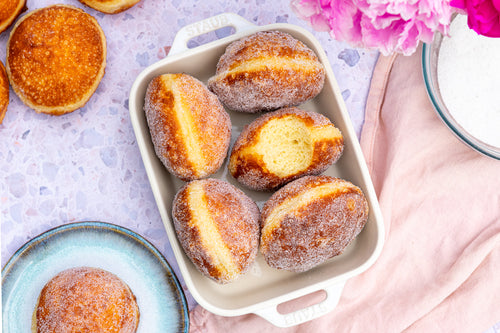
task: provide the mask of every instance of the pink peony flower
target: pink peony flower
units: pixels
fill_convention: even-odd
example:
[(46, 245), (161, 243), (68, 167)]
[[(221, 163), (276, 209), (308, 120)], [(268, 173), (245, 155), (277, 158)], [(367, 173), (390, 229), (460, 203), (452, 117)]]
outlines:
[(468, 26), (479, 34), (489, 37), (500, 37), (500, 0), (451, 0), (450, 5), (465, 11), (468, 17)]
[(291, 5), (295, 13), (301, 18), (309, 21), (314, 29), (320, 31), (329, 31), (333, 38), (350, 43), (354, 47), (377, 48), (385, 55), (395, 52), (411, 55), (417, 48), (419, 41), (431, 42), (435, 31), (447, 34), (450, 22), (452, 11), (447, 0), (292, 0)]

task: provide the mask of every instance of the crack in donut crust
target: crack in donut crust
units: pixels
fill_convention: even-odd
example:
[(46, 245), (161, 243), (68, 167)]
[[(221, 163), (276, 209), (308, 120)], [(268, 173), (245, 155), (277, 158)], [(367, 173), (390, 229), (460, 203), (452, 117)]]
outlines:
[(207, 161), (201, 153), (200, 140), (196, 135), (197, 131), (193, 121), (193, 116), (190, 109), (186, 107), (187, 102), (187, 98), (180, 93), (180, 90), (177, 86), (175, 79), (170, 75), (162, 75), (161, 79), (165, 89), (172, 92), (173, 96), (173, 108), (178, 127), (182, 134), (179, 138), (184, 141), (186, 149), (187, 157), (191, 165), (196, 169), (202, 169), (207, 165)]
[(231, 252), (222, 238), (217, 226), (210, 213), (207, 202), (207, 198), (202, 183), (196, 182), (191, 185), (188, 194), (188, 203), (192, 217), (194, 217), (189, 222), (189, 227), (198, 229), (198, 235), (203, 247), (207, 252), (211, 260), (211, 265), (222, 268), (221, 270), (228, 272), (229, 277), (234, 278), (238, 273), (238, 268), (232, 260)]

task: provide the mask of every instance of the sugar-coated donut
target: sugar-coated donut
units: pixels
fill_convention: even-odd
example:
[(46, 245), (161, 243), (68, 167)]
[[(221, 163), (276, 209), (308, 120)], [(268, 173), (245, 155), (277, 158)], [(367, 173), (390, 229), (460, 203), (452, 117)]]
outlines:
[(22, 12), (22, 11), (26, 9), (26, 0), (4, 0), (0, 2), (0, 34), (4, 31), (9, 28), (9, 27)]
[(6, 113), (9, 102), (9, 84), (7, 75), (3, 64), (0, 60), (0, 124), (1, 124)]
[(362, 191), (356, 186), (345, 180), (328, 176), (305, 176), (286, 185), (272, 195), (262, 208), (261, 221), (261, 239), (260, 250), (267, 263), (274, 268), (297, 272), (306, 271), (343, 252), (347, 246), (359, 233), (363, 228), (367, 220), (369, 210), (367, 201)]
[(273, 190), (284, 184), (302, 176), (321, 173), (338, 160), (343, 151), (344, 143), (342, 134), (331, 122), (328, 118), (318, 113), (304, 110), (294, 107), (290, 107), (263, 114), (243, 129), (232, 148), (228, 167), (231, 175), (244, 185), (255, 190)]
[(96, 90), (105, 72), (106, 60), (106, 38), (96, 19), (82, 10), (71, 5), (54, 5), (34, 10), (20, 18), (15, 24), (12, 30), (7, 44), (6, 67), (10, 83), (14, 91), (25, 104), (36, 111), (54, 115), (61, 115), (75, 110), (84, 106)]
[(146, 93), (144, 108), (156, 154), (170, 172), (179, 178), (185, 181), (203, 178), (216, 172), (222, 164), (227, 154), (231, 135), (231, 124), (230, 117), (215, 95), (207, 89), (201, 81), (189, 75), (180, 73), (178, 74), (165, 74), (155, 77), (148, 86)]
[(33, 316), (32, 331), (39, 333), (91, 332), (95, 333), (104, 332), (134, 333), (137, 329), (140, 315), (135, 296), (127, 285), (115, 275), (102, 269), (87, 267), (78, 267), (65, 270), (53, 277), (42, 289)]
[(325, 75), (324, 67), (314, 52), (303, 43), (287, 33), (278, 31), (266, 31), (253, 34), (230, 44), (218, 62), (215, 75), (209, 79), (208, 84), (209, 89), (216, 93), (225, 106), (232, 110), (250, 113), (273, 110), (283, 107), (297, 105), (316, 96), (323, 87)]
[(173, 203), (172, 215), (176, 232), (178, 239), (186, 254), (201, 273), (213, 280), (222, 284), (230, 282), (247, 272), (253, 263), (257, 254), (260, 234), (259, 225), (259, 210), (255, 202), (240, 190), (228, 182), (218, 179), (208, 178), (187, 183), (176, 194)]
[(141, 0), (78, 0), (82, 3), (94, 9), (102, 12), (108, 14), (114, 14), (122, 12), (138, 3)]

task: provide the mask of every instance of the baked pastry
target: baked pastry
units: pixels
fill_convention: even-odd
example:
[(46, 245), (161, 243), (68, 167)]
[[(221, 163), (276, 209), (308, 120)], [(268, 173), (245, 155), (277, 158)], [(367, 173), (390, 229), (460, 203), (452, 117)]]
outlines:
[(77, 267), (62, 271), (50, 280), (42, 289), (33, 316), (33, 323), (32, 330), (38, 333), (51, 332), (91, 332), (95, 333), (104, 332), (110, 332), (131, 333), (136, 332), (139, 321), (139, 309), (134, 295), (127, 285), (115, 275), (102, 269), (87, 267)]
[(26, 10), (26, 0), (5, 0), (0, 2), (0, 33), (8, 29), (10, 26), (21, 13), (22, 11)]
[(342, 134), (331, 122), (328, 118), (318, 113), (291, 107), (264, 114), (245, 127), (236, 141), (232, 149), (228, 167), (231, 175), (244, 185), (255, 190), (273, 190), (284, 184), (302, 176), (321, 173), (338, 160), (343, 151), (344, 144)]
[(178, 239), (186, 254), (201, 273), (213, 280), (222, 284), (230, 282), (248, 271), (255, 259), (258, 249), (260, 231), (259, 226), (259, 210), (256, 204), (240, 190), (226, 181), (210, 178), (190, 182), (183, 186), (176, 194), (173, 203), (172, 215), (176, 232)]
[(369, 207), (365, 197), (360, 189), (348, 181), (328, 176), (305, 176), (286, 185), (271, 196), (262, 208), (261, 221), (262, 232), (260, 250), (267, 263), (274, 268), (297, 272), (306, 271), (334, 256), (340, 255), (350, 242), (357, 236), (364, 226), (367, 220)]
[(6, 67), (10, 83), (14, 91), (26, 105), (39, 112), (55, 115), (61, 115), (83, 107), (95, 91), (104, 74), (106, 63), (106, 41), (104, 33), (96, 20), (82, 10), (68, 5), (55, 5), (31, 11), (18, 20), (12, 30), (7, 44)]
[(216, 94), (226, 107), (233, 110), (250, 113), (273, 110), (283, 107), (297, 105), (317, 95), (322, 90), (326, 71), (314, 52), (304, 44), (287, 33), (276, 31), (265, 31), (256, 33), (232, 43), (228, 46), (218, 62), (215, 75), (208, 80), (208, 87)]
[(1, 124), (6, 113), (9, 102), (9, 84), (8, 80), (4, 66), (2, 62), (0, 62), (0, 124)]
[(155, 77), (149, 84), (146, 92), (144, 109), (156, 154), (168, 170), (177, 177), (185, 181), (203, 178), (216, 172), (222, 164), (227, 154), (231, 135), (231, 122), (229, 116), (215, 95), (211, 93), (201, 81), (187, 74), (165, 74)]
[(141, 0), (78, 0), (82, 3), (94, 9), (104, 13), (111, 14), (119, 13), (137, 4)]

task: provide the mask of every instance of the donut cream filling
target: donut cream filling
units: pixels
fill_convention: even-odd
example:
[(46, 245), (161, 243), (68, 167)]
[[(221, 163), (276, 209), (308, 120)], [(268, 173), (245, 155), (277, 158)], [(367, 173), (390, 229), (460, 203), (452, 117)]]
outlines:
[(196, 227), (199, 233), (202, 245), (212, 260), (211, 264), (218, 269), (221, 273), (226, 272), (229, 278), (238, 274), (238, 266), (233, 262), (230, 249), (226, 245), (217, 229), (217, 226), (209, 211), (204, 189), (202, 184), (196, 183), (191, 183), (188, 194), (188, 206), (191, 207), (190, 211), (193, 217), (192, 221), (190, 221), (190, 227)]
[(321, 63), (312, 61), (308, 58), (298, 57), (299, 58), (287, 57), (259, 57), (251, 60), (247, 60), (229, 70), (223, 71), (215, 76), (212, 80), (218, 81), (228, 77), (242, 73), (249, 73), (270, 70), (278, 71), (289, 70), (305, 73), (319, 71), (323, 69)]
[(305, 170), (312, 164), (315, 143), (324, 140), (335, 140), (341, 138), (340, 131), (332, 125), (321, 126), (317, 127), (310, 127), (299, 118), (294, 116), (287, 116), (282, 118), (272, 119), (263, 126), (259, 133), (259, 137), (256, 144), (248, 149), (245, 153), (260, 153), (267, 169), (272, 173), (280, 177), (284, 177), (296, 174)]
[(255, 150), (263, 153), (262, 157), (265, 164), (269, 171), (281, 177), (297, 173), (306, 169), (311, 163), (313, 152), (313, 142), (311, 136), (311, 132), (303, 121), (293, 116), (289, 116), (284, 118), (272, 119), (264, 125), (260, 132), (259, 139), (254, 147)]
[(186, 97), (181, 94), (180, 90), (177, 86), (176, 81), (176, 74), (166, 74), (162, 76), (162, 81), (166, 89), (172, 91), (174, 98), (174, 113), (181, 132), (180, 138), (184, 139), (184, 144), (186, 148), (186, 152), (188, 159), (192, 164), (196, 171), (202, 170), (206, 163), (205, 159), (201, 152), (201, 147), (196, 135), (196, 128), (194, 127), (193, 116), (187, 106), (189, 102), (184, 100), (189, 97), (189, 93)]

